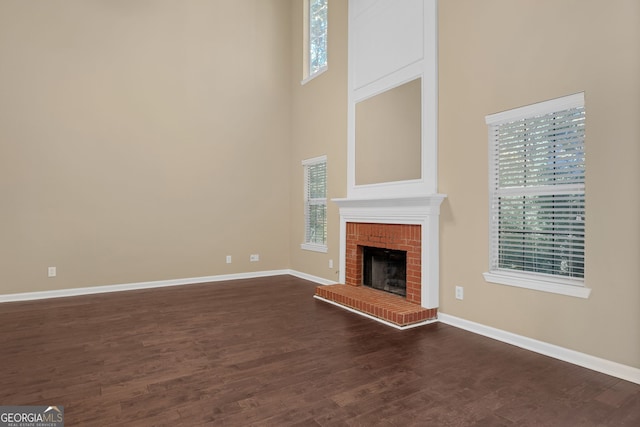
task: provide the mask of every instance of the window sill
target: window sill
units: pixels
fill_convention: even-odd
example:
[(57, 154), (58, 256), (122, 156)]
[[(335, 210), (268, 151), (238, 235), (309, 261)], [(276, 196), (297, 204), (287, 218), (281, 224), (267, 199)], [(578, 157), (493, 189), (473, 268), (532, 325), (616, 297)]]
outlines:
[(302, 244), (301, 245), (301, 249), (306, 250), (317, 252), (326, 253), (328, 252), (328, 249), (326, 245), (304, 243)]
[(316, 72), (314, 74), (307, 77), (301, 81), (301, 85), (304, 85), (311, 81), (322, 74), (328, 70), (328, 66), (326, 66), (321, 68)]
[(533, 278), (530, 275), (498, 271), (482, 273), (487, 282), (523, 288), (569, 296), (587, 299), (590, 295), (591, 289), (587, 288), (576, 282), (569, 280), (545, 280), (545, 277), (539, 278)]

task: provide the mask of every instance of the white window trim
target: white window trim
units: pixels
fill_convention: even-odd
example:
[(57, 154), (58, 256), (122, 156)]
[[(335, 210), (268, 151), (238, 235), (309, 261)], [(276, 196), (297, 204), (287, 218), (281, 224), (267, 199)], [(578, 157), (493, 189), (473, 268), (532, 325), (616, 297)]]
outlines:
[(528, 117), (546, 114), (552, 111), (559, 111), (574, 108), (583, 107), (585, 103), (584, 100), (584, 92), (574, 94), (559, 98), (541, 102), (486, 116), (485, 121), (487, 125), (497, 125)]
[[(521, 273), (508, 270), (496, 269), (482, 274), (486, 282), (540, 291), (568, 296), (583, 298), (589, 298), (592, 289), (586, 287), (585, 279), (572, 279), (528, 272)], [(552, 111), (560, 111), (573, 108), (584, 107), (584, 92), (579, 93), (514, 109), (486, 116), (485, 121), (487, 125), (498, 125), (520, 119), (546, 114)], [(492, 227), (490, 214), (490, 227)]]
[(299, 84), (304, 85), (308, 83), (321, 75), (329, 69), (328, 65), (322, 67), (317, 71), (313, 74), (308, 76), (301, 81)]
[[(328, 247), (325, 243), (324, 245), (304, 242), (300, 246), (302, 250), (324, 253), (328, 253)], [(326, 165), (327, 159), (327, 155), (320, 156), (303, 160), (302, 163), (303, 167), (309, 165), (320, 163), (324, 162)], [(306, 203), (307, 192), (306, 185), (307, 175), (305, 170), (305, 175), (304, 177), (305, 183), (303, 191), (304, 191), (304, 198)], [(329, 198), (325, 197), (325, 205)], [(305, 236), (306, 234), (306, 224), (305, 226)], [(306, 237), (303, 238), (306, 239)]]
[(309, 251), (324, 253), (328, 253), (328, 247), (325, 245), (311, 244), (307, 243), (303, 243), (300, 245), (301, 249)]
[(534, 273), (523, 273), (521, 274), (509, 271), (497, 270), (483, 273), (485, 281), (492, 283), (534, 290), (563, 295), (588, 299), (592, 290), (585, 287), (582, 281), (574, 281), (567, 279), (553, 278), (547, 279), (542, 275), (538, 275)]

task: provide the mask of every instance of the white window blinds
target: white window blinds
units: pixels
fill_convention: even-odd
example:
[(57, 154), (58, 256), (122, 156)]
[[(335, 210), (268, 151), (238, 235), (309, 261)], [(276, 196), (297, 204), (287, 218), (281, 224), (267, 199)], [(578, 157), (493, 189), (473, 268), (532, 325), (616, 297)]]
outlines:
[(314, 249), (313, 245), (326, 247), (327, 231), (327, 222), (326, 218), (327, 204), (327, 181), (326, 156), (316, 158), (307, 160), (303, 162), (305, 173), (305, 239), (306, 249)]
[(584, 148), (585, 114), (583, 93), (486, 117), (489, 128), (490, 162), (490, 268), (492, 272), (507, 271), (540, 275), (542, 280), (565, 279), (570, 284), (582, 284), (584, 278), (585, 212), (585, 152)]

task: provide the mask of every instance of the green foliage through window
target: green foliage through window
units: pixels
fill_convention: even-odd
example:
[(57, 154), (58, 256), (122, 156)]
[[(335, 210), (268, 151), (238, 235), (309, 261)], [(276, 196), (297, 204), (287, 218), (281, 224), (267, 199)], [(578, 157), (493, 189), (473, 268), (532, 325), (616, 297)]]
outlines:
[(327, 66), (327, 45), (328, 15), (328, 0), (308, 0), (309, 10), (308, 37), (309, 75), (312, 76)]

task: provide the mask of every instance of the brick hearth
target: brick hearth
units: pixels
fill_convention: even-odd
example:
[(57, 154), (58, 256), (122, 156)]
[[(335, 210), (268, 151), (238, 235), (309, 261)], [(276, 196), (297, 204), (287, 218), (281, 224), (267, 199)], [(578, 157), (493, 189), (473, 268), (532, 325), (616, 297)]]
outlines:
[(408, 302), (402, 297), (381, 291), (361, 286), (353, 286), (337, 284), (336, 285), (320, 286), (316, 287), (316, 296), (336, 303), (381, 319), (402, 327), (426, 321), (437, 317), (437, 309), (426, 309), (416, 304)]

